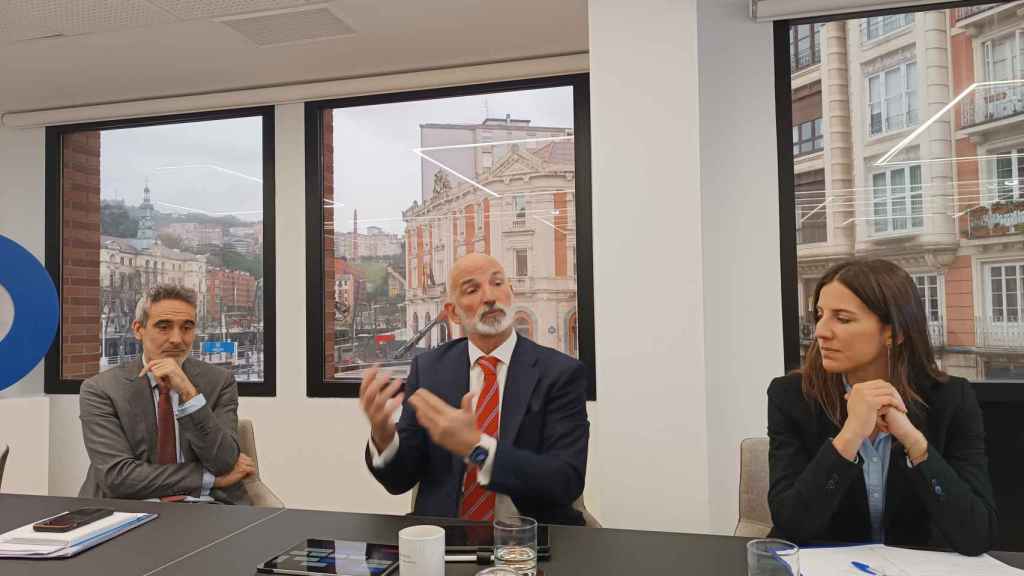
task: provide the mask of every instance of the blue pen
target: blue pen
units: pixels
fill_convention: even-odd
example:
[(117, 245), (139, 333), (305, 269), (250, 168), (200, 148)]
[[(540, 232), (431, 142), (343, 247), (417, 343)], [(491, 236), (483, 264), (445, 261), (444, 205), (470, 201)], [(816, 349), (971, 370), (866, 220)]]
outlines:
[(868, 564), (855, 561), (851, 562), (852, 566), (862, 572), (876, 576), (885, 576), (885, 573), (878, 571), (874, 569)]

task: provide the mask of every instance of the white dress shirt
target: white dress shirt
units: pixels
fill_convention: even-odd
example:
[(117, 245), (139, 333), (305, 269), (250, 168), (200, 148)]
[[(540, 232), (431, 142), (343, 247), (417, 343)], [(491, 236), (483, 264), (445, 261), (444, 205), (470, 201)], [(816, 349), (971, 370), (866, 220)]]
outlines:
[[(499, 346), (488, 355), (483, 352), (470, 341), (468, 343), (470, 382), (470, 390), (473, 394), (472, 407), (475, 413), (477, 400), (484, 384), (484, 370), (476, 363), (479, 358), (485, 356), (496, 357), (499, 361), (496, 377), (499, 397), (499, 431), (500, 429), (501, 408), (504, 398), (504, 391), (508, 369), (517, 340), (517, 333), (512, 329), (510, 336)], [(482, 433), (480, 444), (488, 449), (488, 458), (478, 470), (476, 482), (485, 487), (489, 484), (498, 445), (496, 438)], [(374, 468), (380, 469), (387, 465), (394, 457), (399, 448), (399, 436), (396, 432), (393, 440), (382, 452), (378, 452), (372, 440), (368, 444)], [(519, 514), (510, 497), (503, 494), (496, 494), (495, 518), (505, 518)]]

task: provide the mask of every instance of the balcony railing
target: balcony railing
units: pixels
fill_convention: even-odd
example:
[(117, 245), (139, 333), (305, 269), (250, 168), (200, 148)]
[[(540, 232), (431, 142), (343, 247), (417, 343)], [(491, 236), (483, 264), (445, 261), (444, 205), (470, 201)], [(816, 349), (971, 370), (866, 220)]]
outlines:
[(964, 7), (955, 9), (955, 17), (958, 22), (978, 14), (992, 9), (998, 6), (994, 4), (986, 5)]
[(1024, 319), (1018, 318), (997, 318), (975, 318), (976, 345), (979, 349), (1018, 351), (1024, 349)]
[(1002, 84), (990, 86), (980, 86), (961, 103), (961, 127), (966, 128), (1015, 116), (1024, 113), (1024, 79), (1011, 84)]

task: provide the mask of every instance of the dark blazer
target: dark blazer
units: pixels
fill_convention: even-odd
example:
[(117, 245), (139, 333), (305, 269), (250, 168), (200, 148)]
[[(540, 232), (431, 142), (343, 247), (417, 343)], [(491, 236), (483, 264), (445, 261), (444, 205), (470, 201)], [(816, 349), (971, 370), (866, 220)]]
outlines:
[[(80, 417), (85, 445), (91, 463), (78, 496), (99, 498), (145, 499), (173, 495), (201, 496), (203, 468), (218, 476), (232, 471), (240, 453), (237, 428), (238, 392), (234, 377), (225, 369), (190, 358), (183, 363), (182, 370), (207, 402), (204, 407), (178, 420), (179, 441), (184, 463), (157, 465), (157, 422), (152, 390), (147, 376), (139, 376), (143, 362), (137, 360), (105, 371), (83, 382), (80, 393)], [(242, 482), (222, 489), (212, 488), (210, 496), (223, 503), (249, 504), (250, 500)]]
[[(951, 377), (944, 383), (929, 379), (918, 386), (927, 408), (923, 431), (929, 442), (927, 459), (914, 468), (908, 466), (904, 448), (893, 439), (887, 482), (883, 523), (885, 544), (948, 548), (972, 556), (989, 550), (994, 540), (997, 521), (985, 450), (982, 417), (972, 386), (962, 378)], [(773, 380), (768, 389), (768, 432), (770, 440), (770, 484), (768, 498), (774, 524), (773, 535), (797, 542), (866, 542), (871, 540), (870, 519), (862, 467), (842, 457), (830, 442), (840, 431), (817, 404), (808, 403), (801, 391), (801, 376), (795, 373)]]
[[(584, 366), (578, 361), (557, 351), (537, 344), (519, 335), (508, 369), (501, 407), (498, 441), (489, 490), (510, 496), (518, 511), (543, 523), (584, 525), (583, 516), (571, 506), (583, 491), (588, 453), (589, 423), (586, 410), (586, 379)], [(365, 456), (368, 469), (391, 494), (401, 494), (419, 485), (413, 511), (416, 515), (457, 517), (466, 465), (461, 459), (431, 441), (425, 429), (417, 422), (414, 410), (406, 401), (398, 425), (399, 449), (394, 458), (379, 471), (373, 467), (368, 445)], [(405, 388), (407, 398), (420, 388), (427, 389), (457, 408), (470, 386), (468, 340), (460, 338), (414, 358)]]

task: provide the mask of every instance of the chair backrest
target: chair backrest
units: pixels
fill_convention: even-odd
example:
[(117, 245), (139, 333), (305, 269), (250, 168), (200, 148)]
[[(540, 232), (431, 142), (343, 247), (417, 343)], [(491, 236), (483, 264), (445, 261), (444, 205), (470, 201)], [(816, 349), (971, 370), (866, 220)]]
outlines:
[(239, 445), (241, 452), (247, 455), (253, 460), (256, 470), (254, 477), (259, 478), (259, 467), (254, 432), (253, 420), (249, 419), (238, 419), (238, 433)]
[(10, 450), (9, 446), (5, 445), (0, 453), (0, 488), (2, 488), (2, 483), (4, 472), (5, 466)]
[(241, 451), (252, 459), (255, 467), (255, 473), (247, 478), (243, 482), (254, 506), (281, 508), (285, 507), (283, 502), (260, 478), (258, 457), (256, 447), (253, 422), (249, 419), (239, 419), (238, 428), (239, 447)]
[(748, 537), (766, 537), (772, 528), (772, 521), (767, 499), (769, 480), (769, 438), (759, 438), (746, 438), (741, 443), (740, 460), (739, 509), (739, 519), (733, 535)]

